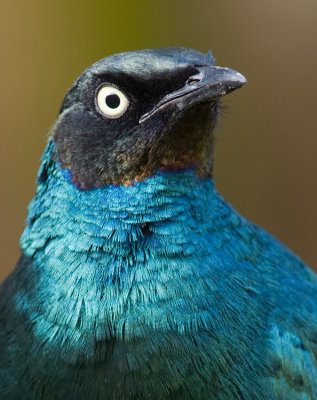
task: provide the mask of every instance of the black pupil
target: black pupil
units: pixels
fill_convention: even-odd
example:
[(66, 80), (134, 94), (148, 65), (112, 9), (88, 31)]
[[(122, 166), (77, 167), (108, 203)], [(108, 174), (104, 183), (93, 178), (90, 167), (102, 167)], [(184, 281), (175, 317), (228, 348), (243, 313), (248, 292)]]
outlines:
[(105, 100), (106, 104), (108, 107), (113, 109), (118, 108), (118, 107), (120, 104), (120, 99), (118, 95), (114, 94), (111, 94), (107, 96)]

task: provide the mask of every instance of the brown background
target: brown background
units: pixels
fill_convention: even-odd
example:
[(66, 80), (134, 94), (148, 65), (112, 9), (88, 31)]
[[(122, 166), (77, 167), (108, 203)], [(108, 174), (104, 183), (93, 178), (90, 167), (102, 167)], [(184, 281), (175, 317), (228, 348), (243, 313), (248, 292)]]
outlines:
[(149, 47), (185, 46), (205, 51), (212, 47), (218, 64), (240, 70), (248, 79), (248, 85), (226, 98), (225, 104), (229, 106), (218, 128), (216, 154), (216, 184), (221, 193), (245, 216), (261, 225), (285, 242), (313, 267), (317, 270), (317, 189), (316, 182), (317, 118), (316, 101), (317, 65), (316, 48), (317, 26), (317, 0), (256, 0), (180, 1), (174, 0), (119, 2), (56, 1), (52, 2), (37, 0), (6, 2), (0, 0), (0, 46), (1, 55), (0, 72), (1, 84), (0, 107), (0, 180), (1, 184), (0, 207), (0, 246), (1, 252), (0, 281), (13, 269), (19, 255), (18, 240), (24, 226), (27, 205), (34, 193), (36, 174), (49, 129), (53, 122), (65, 92), (82, 70), (96, 60), (114, 52)]

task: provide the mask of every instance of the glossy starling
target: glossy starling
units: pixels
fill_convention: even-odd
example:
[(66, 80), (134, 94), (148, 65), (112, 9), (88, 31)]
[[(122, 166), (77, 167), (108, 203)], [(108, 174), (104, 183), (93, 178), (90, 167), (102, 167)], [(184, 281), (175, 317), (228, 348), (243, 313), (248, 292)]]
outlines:
[(214, 130), (220, 98), (247, 82), (241, 74), (231, 69), (214, 66), (213, 55), (182, 48), (172, 48), (121, 53), (102, 59), (87, 69), (67, 92), (49, 139), (38, 175), (36, 195), (28, 209), (27, 225), (21, 239), (22, 255), (15, 269), (0, 288), (0, 398), (7, 400), (124, 400), (128, 399), (175, 400), (317, 400), (317, 277), (296, 255), (262, 229), (244, 219), (217, 193), (212, 179), (213, 163)]

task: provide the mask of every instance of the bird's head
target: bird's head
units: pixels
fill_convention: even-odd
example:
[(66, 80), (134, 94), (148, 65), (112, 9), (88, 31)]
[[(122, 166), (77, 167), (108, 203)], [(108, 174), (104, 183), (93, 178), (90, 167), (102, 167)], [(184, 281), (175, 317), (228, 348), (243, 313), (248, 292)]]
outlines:
[(210, 52), (205, 55), (197, 51), (183, 48), (146, 50), (117, 54), (103, 59), (89, 67), (77, 80), (67, 93), (62, 104), (52, 135), (56, 146), (56, 156), (62, 168), (70, 171), (72, 182), (82, 189), (88, 189), (105, 186), (107, 184), (121, 184), (128, 185), (151, 176), (157, 171), (172, 170), (195, 169), (198, 176), (211, 176), (213, 165), (213, 129), (215, 124), (219, 99), (224, 95), (243, 85), (247, 81), (241, 74), (231, 69), (214, 66), (214, 60)]

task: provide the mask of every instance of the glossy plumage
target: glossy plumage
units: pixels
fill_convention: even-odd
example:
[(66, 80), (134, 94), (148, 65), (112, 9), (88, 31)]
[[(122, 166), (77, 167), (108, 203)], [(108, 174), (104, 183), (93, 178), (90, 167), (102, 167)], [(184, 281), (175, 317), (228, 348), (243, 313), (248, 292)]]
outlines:
[[(181, 107), (164, 110), (144, 124), (139, 118), (150, 112), (162, 96), (159, 82), (168, 79), (167, 66), (171, 76), (181, 76), (177, 82), (169, 81), (171, 92), (179, 89), (200, 65), (210, 65), (214, 60), (186, 48), (128, 53), (114, 60), (123, 60), (126, 67), (115, 72), (123, 75), (129, 87), (146, 77), (150, 83), (156, 79), (157, 96), (148, 107), (143, 103), (131, 113), (133, 120), (108, 120), (94, 113), (93, 105), (81, 103), (81, 95), (94, 92), (89, 89), (93, 74), (103, 78), (108, 65), (105, 58), (86, 71), (68, 93), (42, 159), (36, 196), (29, 206), (27, 224), (21, 239), (22, 256), (16, 268), (0, 289), (0, 399), (94, 400), (107, 399), (309, 400), (317, 399), (317, 277), (290, 250), (260, 228), (241, 217), (218, 193), (211, 178), (213, 129), (219, 94), (185, 109)], [(112, 157), (119, 147), (129, 149), (131, 131), (139, 133), (138, 157), (155, 148), (153, 159), (126, 159), (132, 166), (127, 174), (122, 159)], [(195, 131), (208, 150), (205, 154), (198, 145), (188, 158), (179, 153), (189, 145), (194, 146)], [(106, 166), (108, 159), (112, 167), (116, 162), (115, 173)], [(164, 155), (158, 153), (160, 144), (165, 150)], [(111, 138), (99, 137), (106, 134), (114, 134)], [(153, 70), (153, 58), (158, 63)], [(139, 69), (137, 59), (143, 60)], [(160, 131), (157, 127), (171, 127)], [(99, 146), (93, 151), (95, 141)]]

